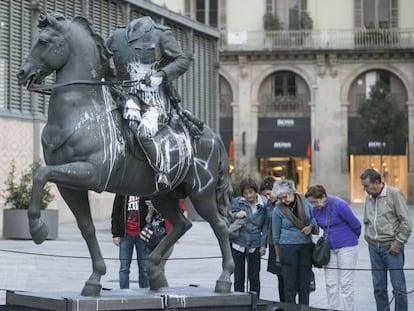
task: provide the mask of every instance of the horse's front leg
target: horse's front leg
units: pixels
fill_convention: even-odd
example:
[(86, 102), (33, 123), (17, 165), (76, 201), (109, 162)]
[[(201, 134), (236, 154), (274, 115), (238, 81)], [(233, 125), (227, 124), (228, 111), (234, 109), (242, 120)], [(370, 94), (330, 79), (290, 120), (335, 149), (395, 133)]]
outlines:
[(47, 227), (40, 218), (40, 206), (43, 189), (47, 182), (53, 182), (59, 185), (67, 186), (85, 190), (92, 189), (96, 186), (96, 174), (94, 174), (94, 168), (90, 163), (84, 162), (74, 162), (72, 163), (55, 166), (43, 166), (38, 168), (35, 173), (33, 179), (31, 198), (28, 210), (29, 226), (31, 235), (33, 240), (36, 244), (40, 244), (47, 238), (48, 232)]
[(64, 187), (58, 185), (58, 188), (62, 196), (74, 215), (82, 235), (86, 243), (92, 260), (92, 267), (93, 271), (82, 290), (81, 295), (86, 296), (99, 296), (101, 289), (101, 276), (106, 273), (106, 267), (96, 236), (95, 227), (92, 219), (88, 195), (88, 191), (79, 191)]

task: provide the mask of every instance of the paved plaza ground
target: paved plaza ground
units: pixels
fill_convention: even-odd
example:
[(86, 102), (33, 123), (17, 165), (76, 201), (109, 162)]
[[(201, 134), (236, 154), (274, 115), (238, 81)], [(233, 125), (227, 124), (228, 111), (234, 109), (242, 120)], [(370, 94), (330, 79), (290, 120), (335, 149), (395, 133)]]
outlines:
[[(5, 304), (5, 290), (50, 292), (57, 291), (80, 291), (91, 272), (91, 265), (87, 248), (75, 224), (60, 224), (58, 240), (48, 240), (39, 246), (30, 241), (0, 239), (0, 305)], [(181, 239), (176, 245), (170, 260), (167, 264), (166, 269), (170, 287), (178, 287), (196, 284), (204, 288), (214, 289), (216, 279), (220, 273), (221, 265), (220, 254), (217, 241), (207, 222), (200, 221), (194, 221), (193, 226)], [(361, 237), (355, 284), (356, 311), (364, 311), (375, 310), (369, 260), (366, 242)], [(110, 231), (110, 219), (106, 222), (100, 222), (96, 224), (97, 234), (103, 255), (106, 259), (107, 273), (102, 279), (103, 287), (109, 289), (118, 289), (118, 248), (112, 244), (112, 237)], [(276, 276), (267, 272), (267, 255), (262, 259), (261, 278), (261, 298), (273, 301), (278, 301)], [(324, 282), (324, 270), (314, 268), (317, 290), (311, 294), (310, 301), (311, 307), (326, 308), (327, 300)], [(411, 237), (406, 248), (406, 274), (408, 291), (414, 291), (414, 237)], [(132, 288), (137, 288), (137, 266), (133, 263), (131, 274)], [(363, 210), (362, 205), (351, 205), (355, 213), (361, 221)], [(409, 304), (409, 310), (414, 310), (414, 293), (410, 293), (408, 298)], [(411, 216), (414, 220), (414, 207), (410, 207)], [(389, 285), (391, 299), (391, 290)]]

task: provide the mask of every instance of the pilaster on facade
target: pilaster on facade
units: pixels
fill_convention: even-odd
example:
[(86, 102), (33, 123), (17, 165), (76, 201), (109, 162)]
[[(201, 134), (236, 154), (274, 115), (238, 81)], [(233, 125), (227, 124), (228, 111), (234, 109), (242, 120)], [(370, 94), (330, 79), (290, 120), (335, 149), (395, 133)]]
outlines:
[(325, 55), (323, 54), (317, 54), (316, 57), (316, 63), (318, 67), (318, 75), (319, 77), (323, 77), (325, 75), (326, 71), (326, 66)]
[(349, 102), (348, 101), (344, 102), (340, 102), (340, 120), (341, 138), (342, 136), (341, 145), (341, 156), (340, 160), (341, 164), (340, 166), (342, 175), (343, 174), (348, 174), (349, 170), (348, 149), (348, 116)]
[(414, 101), (409, 101), (407, 102), (408, 112), (408, 129), (409, 127), (408, 136), (408, 150), (411, 151), (407, 154), (409, 154), (408, 163), (408, 171), (414, 175), (414, 130), (413, 132), (414, 126)]
[(239, 56), (238, 61), (239, 61), (240, 71), (240, 76), (242, 79), (246, 79), (248, 76), (248, 70), (247, 65), (248, 67), (247, 58), (246, 56)]
[(328, 54), (328, 59), (329, 69), (331, 77), (336, 77), (338, 73), (337, 64), (337, 55), (335, 54)]

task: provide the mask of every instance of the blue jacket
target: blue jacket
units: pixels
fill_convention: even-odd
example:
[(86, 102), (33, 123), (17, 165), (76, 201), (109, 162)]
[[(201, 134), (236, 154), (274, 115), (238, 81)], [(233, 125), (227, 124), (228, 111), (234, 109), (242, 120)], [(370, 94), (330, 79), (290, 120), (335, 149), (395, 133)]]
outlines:
[(260, 195), (257, 195), (258, 202), (257, 205), (257, 211), (253, 214), (249, 204), (247, 200), (243, 197), (238, 197), (233, 199), (231, 212), (234, 219), (234, 215), (240, 211), (245, 211), (247, 215), (244, 219), (246, 224), (240, 231), (239, 237), (235, 240), (233, 242), (243, 247), (250, 248), (267, 247), (268, 225), (267, 209)]
[[(277, 203), (277, 207), (273, 209), (272, 220), (272, 241), (274, 245), (283, 244), (305, 244), (312, 243), (312, 235), (307, 236), (288, 219), (282, 212), (278, 207), (281, 203)], [(306, 218), (305, 222), (305, 226), (311, 224), (317, 226), (316, 220), (313, 216), (312, 211), (312, 207), (307, 199), (306, 199), (300, 194), (294, 194), (297, 196), (299, 195), (303, 197), (304, 205), (305, 216)]]

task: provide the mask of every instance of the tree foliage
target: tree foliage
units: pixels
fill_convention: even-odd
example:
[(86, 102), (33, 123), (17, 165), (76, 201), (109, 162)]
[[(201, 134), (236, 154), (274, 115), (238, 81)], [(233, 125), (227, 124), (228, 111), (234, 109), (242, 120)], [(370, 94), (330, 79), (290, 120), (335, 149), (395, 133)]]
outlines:
[[(32, 184), (33, 177), (35, 172), (41, 165), (41, 161), (39, 160), (32, 163), (29, 169), (24, 172), (21, 176), (18, 182), (15, 181), (16, 170), (14, 161), (12, 161), (8, 177), (5, 183), (6, 185), (6, 190), (5, 195), (1, 196), (5, 199), (5, 204), (17, 209), (27, 209), (29, 205), (31, 196)], [(41, 197), (41, 203), (40, 208), (43, 209), (47, 208), (48, 204), (54, 199), (50, 186), (46, 185), (43, 189)]]
[(392, 152), (394, 145), (406, 142), (408, 137), (408, 120), (406, 110), (397, 103), (390, 94), (389, 86), (380, 80), (372, 87), (368, 98), (363, 101), (358, 110), (362, 119), (362, 129), (371, 139), (375, 139), (379, 141), (385, 143), (385, 147), (381, 142), (381, 155), (386, 151)]

